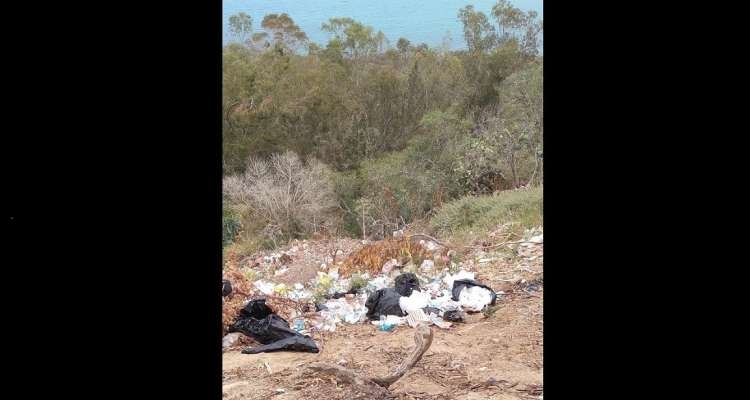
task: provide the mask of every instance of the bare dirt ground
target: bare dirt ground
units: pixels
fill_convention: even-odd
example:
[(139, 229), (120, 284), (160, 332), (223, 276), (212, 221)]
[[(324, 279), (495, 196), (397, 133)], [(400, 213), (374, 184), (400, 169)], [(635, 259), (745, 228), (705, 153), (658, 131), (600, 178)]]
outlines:
[[(420, 361), (399, 380), (389, 388), (395, 399), (540, 399), (543, 391), (543, 313), (542, 250), (540, 245), (533, 248), (523, 248), (513, 252), (472, 255), (474, 260), (493, 259), (479, 263), (469, 263), (479, 281), (505, 293), (490, 312), (469, 314), (465, 323), (458, 323), (446, 331), (433, 326), (434, 338), (431, 346)], [(337, 363), (370, 377), (385, 375), (397, 366), (414, 345), (414, 329), (403, 325), (390, 332), (380, 332), (371, 324), (341, 325), (333, 332), (313, 336), (321, 351), (317, 353), (280, 352), (249, 355), (235, 349), (223, 353), (223, 395), (225, 399), (343, 399), (366, 398), (350, 385), (337, 382), (330, 376), (304, 372), (307, 364), (318, 361)]]

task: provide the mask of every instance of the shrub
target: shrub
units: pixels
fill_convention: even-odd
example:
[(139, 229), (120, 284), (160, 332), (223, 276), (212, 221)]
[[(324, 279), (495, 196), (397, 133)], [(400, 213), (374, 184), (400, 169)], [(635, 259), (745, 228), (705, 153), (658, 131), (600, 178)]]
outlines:
[(457, 233), (473, 230), (477, 233), (491, 229), (500, 224), (509, 222), (518, 224), (521, 228), (528, 228), (542, 224), (542, 210), (543, 188), (541, 186), (535, 188), (500, 192), (494, 195), (472, 196), (467, 196), (445, 204), (430, 221), (430, 225), (442, 235), (453, 235)]
[(240, 215), (235, 211), (230, 208), (224, 208), (223, 212), (222, 227), (222, 235), (223, 245), (225, 246), (232, 243), (235, 239), (239, 233), (241, 228)]
[(243, 174), (225, 177), (223, 184), (225, 198), (234, 207), (246, 214), (252, 214), (252, 218), (261, 224), (260, 234), (274, 242), (303, 237), (314, 232), (333, 228), (338, 224), (335, 198), (330, 170), (323, 164), (311, 158), (307, 163), (303, 163), (295, 153), (286, 152), (272, 155), (269, 160), (251, 158)]

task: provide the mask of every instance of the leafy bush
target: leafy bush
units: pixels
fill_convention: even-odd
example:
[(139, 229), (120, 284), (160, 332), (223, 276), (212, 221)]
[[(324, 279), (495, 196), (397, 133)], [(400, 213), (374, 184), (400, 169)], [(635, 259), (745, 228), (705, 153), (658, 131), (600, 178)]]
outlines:
[(500, 224), (508, 222), (515, 223), (524, 228), (528, 228), (542, 224), (542, 210), (543, 190), (541, 186), (536, 188), (501, 192), (494, 195), (472, 196), (467, 196), (445, 204), (431, 220), (430, 225), (442, 235), (453, 235), (457, 233), (470, 230), (479, 231), (485, 231), (493, 228)]
[(237, 212), (229, 208), (224, 208), (223, 212), (222, 227), (222, 235), (223, 245), (225, 246), (233, 242), (239, 233), (242, 225), (241, 226), (240, 217)]

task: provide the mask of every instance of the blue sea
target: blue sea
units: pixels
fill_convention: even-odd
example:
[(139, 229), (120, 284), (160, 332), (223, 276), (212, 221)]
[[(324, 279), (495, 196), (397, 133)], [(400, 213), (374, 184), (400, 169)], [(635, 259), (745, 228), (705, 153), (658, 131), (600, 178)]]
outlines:
[[(466, 47), (463, 37), (462, 25), (457, 16), (458, 10), (468, 4), (472, 4), (476, 10), (482, 11), (490, 17), (490, 10), (497, 0), (424, 0), (418, 1), (399, 0), (223, 0), (224, 40), (226, 44), (230, 39), (227, 28), (229, 16), (243, 11), (252, 17), (254, 30), (260, 30), (260, 23), (266, 14), (277, 13), (288, 13), (313, 42), (325, 45), (330, 36), (319, 28), (331, 17), (350, 17), (383, 32), (393, 47), (399, 38), (404, 37), (414, 45), (425, 43), (431, 47), (438, 47), (446, 43), (453, 49), (462, 49)], [(543, 18), (542, 0), (514, 0), (511, 4), (525, 11), (534, 10)]]

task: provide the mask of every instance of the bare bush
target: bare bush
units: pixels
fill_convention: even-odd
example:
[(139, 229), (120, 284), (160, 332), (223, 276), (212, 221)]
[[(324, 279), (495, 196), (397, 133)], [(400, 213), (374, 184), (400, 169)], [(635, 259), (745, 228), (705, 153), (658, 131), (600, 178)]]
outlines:
[(280, 239), (299, 237), (324, 229), (335, 224), (337, 207), (331, 177), (331, 172), (322, 162), (312, 159), (305, 163), (294, 152), (275, 154), (267, 160), (251, 158), (243, 174), (224, 177), (223, 188), (225, 199), (229, 204), (246, 212), (250, 212), (253, 218), (262, 220), (264, 224), (263, 234), (275, 242)]

